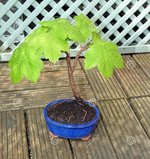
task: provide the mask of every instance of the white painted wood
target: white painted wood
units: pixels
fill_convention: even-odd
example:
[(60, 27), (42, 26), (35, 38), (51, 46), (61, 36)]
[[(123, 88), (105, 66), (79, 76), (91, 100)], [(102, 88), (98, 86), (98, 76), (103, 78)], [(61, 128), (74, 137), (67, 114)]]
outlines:
[(145, 10), (145, 12), (141, 12), (141, 13), (138, 17), (134, 18), (130, 25), (127, 26), (125, 30), (122, 31), (124, 32), (120, 32), (122, 33), (117, 36), (116, 37), (113, 41), (116, 43), (123, 37), (131, 30), (133, 30), (131, 29), (137, 25), (138, 22), (139, 24), (139, 21), (145, 17), (147, 14), (149, 10), (150, 12), (150, 6), (148, 6)]
[(19, 33), (22, 32), (22, 31), (27, 25), (31, 23), (35, 15), (35, 18), (40, 12), (48, 3), (47, 1), (44, 1), (40, 4), (44, 7), (42, 7), (39, 5), (36, 9), (38, 10), (33, 11), (32, 14), (30, 14), (26, 20), (24, 22), (24, 26), (20, 25), (19, 27), (11, 36), (5, 43), (4, 41), (4, 48), (2, 49), (6, 50), (6, 42), (8, 46), (9, 44), (10, 46), (11, 41), (14, 41), (17, 36), (19, 36)]
[[(141, 0), (143, 1), (139, 1), (137, 4), (136, 2), (134, 6), (131, 11), (130, 9), (130, 12), (126, 12), (126, 13), (123, 17), (122, 16), (118, 22), (117, 20), (117, 23), (110, 29), (109, 30), (104, 36), (105, 39), (108, 39), (109, 35), (112, 35), (110, 34), (114, 33), (114, 31), (120, 27), (132, 14), (142, 5), (144, 5), (142, 4), (148, 0)], [(120, 5), (120, 9), (121, 11), (123, 7), (121, 6), (123, 6), (127, 3), (127, 4), (131, 1), (129, 0), (123, 2), (126, 3), (124, 4), (121, 3)], [(112, 16), (113, 14), (114, 13), (111, 14)], [(114, 15), (115, 17), (116, 15), (117, 14)], [(118, 15), (118, 12), (117, 13)]]
[(136, 53), (143, 53), (146, 52), (147, 54), (150, 50), (150, 45), (149, 44), (147, 45), (143, 45), (129, 46), (125, 46), (119, 47), (119, 51), (123, 54)]
[(149, 39), (150, 41), (150, 34), (146, 34), (148, 35), (143, 39), (140, 41), (138, 45), (144, 45)]
[[(111, 40), (118, 44), (120, 49), (121, 53), (138, 53), (139, 51), (144, 52), (150, 52), (150, 31), (148, 28), (150, 25), (150, 0), (123, 0), (125, 1), (117, 0), (110, 0), (112, 1), (104, 0), (56, 0), (44, 0), (40, 3), (35, 0), (26, 0), (22, 5), (21, 0), (8, 0), (6, 4), (3, 4), (3, 0), (0, 3), (0, 53), (1, 59), (6, 60), (12, 53), (6, 53), (8, 49), (12, 50), (23, 40), (25, 36), (25, 32), (28, 34), (32, 32), (39, 24), (38, 24), (40, 20), (48, 20), (56, 18), (60, 16), (66, 18), (70, 21), (73, 21), (72, 16), (82, 13), (85, 15), (90, 16), (92, 21), (96, 24), (99, 31), (102, 31), (101, 36), (105, 39)], [(48, 11), (46, 8), (48, 5), (52, 8)], [(32, 11), (28, 8), (32, 6), (35, 9)], [(68, 10), (65, 10), (64, 5), (68, 6)], [(121, 15), (121, 12), (124, 12), (124, 15)], [(35, 26), (31, 27), (31, 23)], [(15, 7), (16, 11), (13, 11)], [(77, 48), (73, 52), (76, 52)], [(41, 16), (43, 18), (38, 18)], [(74, 53), (73, 56), (76, 54)]]
[(0, 17), (1, 19), (7, 11), (8, 12), (10, 8), (14, 5), (17, 0), (10, 0), (12, 1), (8, 1), (4, 6), (1, 2), (2, 7), (1, 5), (1, 7), (0, 14), (1, 12)]
[[(118, 15), (120, 11), (124, 9), (125, 6), (126, 8), (127, 3), (128, 5), (131, 0), (125, 0), (124, 2), (120, 3), (120, 6), (119, 4), (118, 9), (114, 10), (105, 20), (104, 22), (105, 26)], [(104, 36), (104, 38), (108, 37), (108, 35), (111, 35), (111, 31), (117, 30), (113, 28), (115, 27), (113, 27), (111, 28), (110, 29)], [(101, 24), (99, 27), (101, 28)], [(121, 21), (121, 18), (120, 19)]]
[[(132, 54), (136, 52), (137, 53), (142, 53), (149, 52), (150, 48), (150, 45), (139, 45), (137, 46), (127, 46), (119, 47), (119, 52), (120, 50), (121, 54), (127, 54), (132, 53)], [(12, 51), (10, 52), (5, 52), (0, 54), (0, 61), (9, 61), (9, 60), (12, 55)], [(73, 58), (74, 57), (75, 57), (77, 53), (77, 51), (79, 51), (78, 49), (74, 49), (70, 51), (70, 52)], [(62, 58), (66, 57), (66, 54), (62, 53)], [(84, 54), (83, 52), (81, 55), (81, 58)]]
[[(150, 18), (147, 22), (140, 27), (139, 31), (134, 33), (134, 34), (122, 45), (127, 46), (135, 39), (147, 28), (150, 26)], [(150, 40), (150, 39), (149, 38), (149, 40)]]

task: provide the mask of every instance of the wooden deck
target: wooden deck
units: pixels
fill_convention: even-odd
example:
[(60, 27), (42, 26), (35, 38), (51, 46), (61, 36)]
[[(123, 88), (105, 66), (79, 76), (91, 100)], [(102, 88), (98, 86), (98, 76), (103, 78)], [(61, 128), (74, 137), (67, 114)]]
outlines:
[(101, 112), (101, 119), (91, 139), (86, 142), (79, 140), (72, 140), (62, 139), (54, 140), (50, 137), (42, 115), (43, 107), (49, 102), (61, 98), (72, 98), (72, 94), (67, 77), (67, 73), (65, 60), (61, 60), (59, 64), (55, 65), (45, 62), (45, 69), (43, 70), (41, 78), (37, 84), (33, 84), (25, 81), (18, 85), (12, 85), (8, 77), (9, 71), (7, 63), (0, 63), (0, 159), (150, 159), (150, 54), (138, 54), (140, 55), (124, 56), (125, 64), (126, 66), (124, 70), (119, 70), (115, 72), (112, 78), (108, 79), (103, 78), (98, 72), (96, 68), (88, 71), (84, 71), (83, 66), (83, 59), (81, 58), (79, 63), (75, 72), (76, 78), (76, 82), (83, 98), (97, 104)]

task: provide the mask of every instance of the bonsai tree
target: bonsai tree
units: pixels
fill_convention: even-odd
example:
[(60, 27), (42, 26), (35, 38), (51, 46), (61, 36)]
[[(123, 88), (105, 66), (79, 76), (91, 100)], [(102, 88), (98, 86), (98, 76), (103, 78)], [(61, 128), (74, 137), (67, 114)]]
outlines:
[[(90, 137), (99, 119), (100, 114), (98, 108), (94, 105), (90, 103), (83, 100), (80, 95), (76, 86), (74, 78), (74, 73), (77, 63), (82, 52), (84, 52), (85, 59), (84, 63), (85, 65), (85, 69), (89, 69), (97, 66), (100, 73), (107, 78), (111, 76), (115, 68), (123, 68), (123, 61), (121, 55), (118, 51), (116, 44), (104, 40), (99, 36), (98, 31), (96, 27), (92, 22), (92, 21), (82, 14), (75, 17), (75, 22), (72, 24), (65, 19), (61, 18), (50, 21), (46, 21), (40, 22), (41, 26), (25, 38), (24, 42), (21, 43), (18, 48), (15, 49), (13, 54), (9, 62), (10, 70), (11, 68), (10, 76), (13, 83), (19, 83), (25, 78), (33, 82), (37, 82), (40, 76), (40, 73), (43, 68), (43, 63), (40, 57), (44, 57), (53, 63), (57, 62), (61, 56), (61, 52), (66, 54), (66, 59), (70, 84), (75, 100), (63, 99), (57, 100), (50, 103), (45, 107), (44, 112), (44, 116), (48, 127), (50, 131), (53, 136), (57, 136), (65, 138), (76, 139), (80, 138), (87, 141)], [(73, 64), (71, 63), (70, 56), (70, 41), (78, 43), (80, 45), (80, 49), (77, 53)]]
[[(85, 59), (84, 63), (85, 65), (85, 69), (90, 69), (97, 66), (100, 73), (107, 78), (111, 76), (115, 68), (123, 68), (123, 61), (121, 56), (118, 50), (117, 45), (109, 41), (106, 41), (101, 38), (96, 27), (92, 22), (92, 21), (82, 14), (74, 18), (75, 22), (72, 24), (64, 18), (60, 18), (53, 20), (40, 22), (40, 27), (32, 32), (31, 34), (27, 36), (23, 42), (15, 49), (11, 58), (9, 62), (10, 70), (11, 68), (10, 76), (13, 83), (19, 83), (25, 78), (33, 82), (37, 82), (40, 76), (41, 71), (43, 68), (43, 63), (40, 57), (43, 57), (54, 63), (58, 62), (59, 58), (60, 58), (62, 53), (66, 53), (66, 59), (68, 71), (68, 75), (70, 83), (71, 88), (75, 98), (77, 99), (81, 99), (80, 93), (78, 91), (74, 79), (74, 73), (77, 63), (82, 52), (85, 52)], [(73, 65), (71, 64), (70, 57), (70, 47), (69, 42), (71, 41), (75, 42), (80, 45), (80, 49), (77, 53)]]

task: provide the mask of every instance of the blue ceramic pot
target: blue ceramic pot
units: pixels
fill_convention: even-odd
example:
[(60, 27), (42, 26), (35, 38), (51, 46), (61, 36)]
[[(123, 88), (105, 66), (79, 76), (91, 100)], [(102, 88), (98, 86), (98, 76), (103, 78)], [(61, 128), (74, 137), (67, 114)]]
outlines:
[(71, 139), (79, 139), (88, 136), (92, 134), (98, 122), (100, 115), (100, 113), (98, 109), (95, 105), (90, 103), (91, 102), (83, 101), (87, 104), (95, 109), (96, 113), (95, 118), (89, 122), (82, 124), (63, 124), (50, 119), (48, 116), (47, 111), (49, 107), (54, 105), (57, 104), (64, 102), (72, 101), (72, 99), (59, 99), (47, 104), (47, 105), (44, 109), (44, 115), (46, 123), (50, 132), (51, 132), (57, 136), (59, 137)]

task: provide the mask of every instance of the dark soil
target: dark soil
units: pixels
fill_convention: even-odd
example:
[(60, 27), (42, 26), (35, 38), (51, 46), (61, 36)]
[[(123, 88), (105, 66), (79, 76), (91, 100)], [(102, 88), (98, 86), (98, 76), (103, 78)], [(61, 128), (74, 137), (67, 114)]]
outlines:
[(93, 119), (94, 119), (96, 112), (94, 108), (86, 104), (82, 101), (73, 100), (71, 101), (65, 102), (54, 105), (48, 108), (48, 115), (52, 120), (65, 124), (83, 124), (83, 123), (91, 121)]

